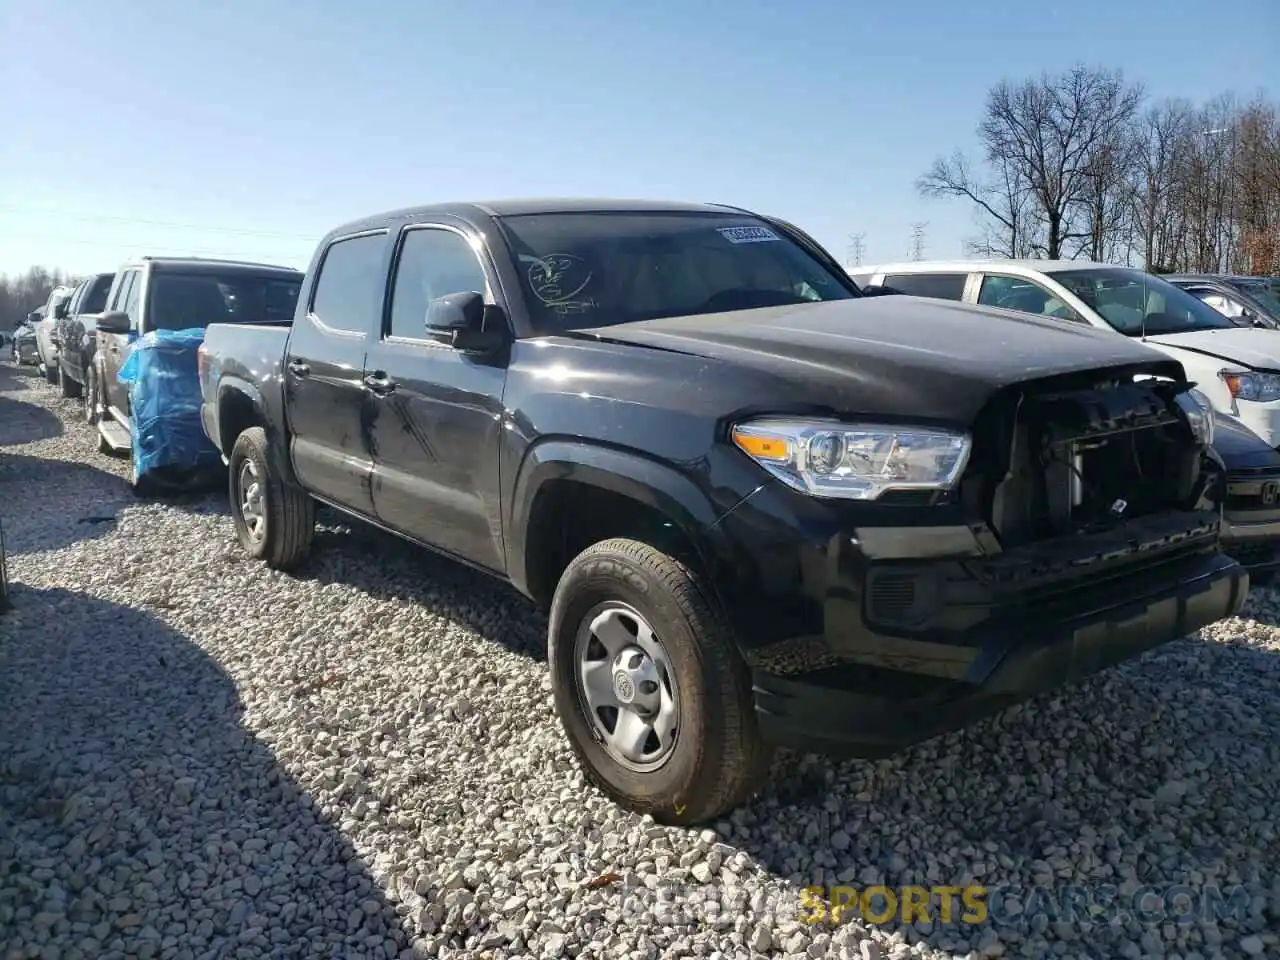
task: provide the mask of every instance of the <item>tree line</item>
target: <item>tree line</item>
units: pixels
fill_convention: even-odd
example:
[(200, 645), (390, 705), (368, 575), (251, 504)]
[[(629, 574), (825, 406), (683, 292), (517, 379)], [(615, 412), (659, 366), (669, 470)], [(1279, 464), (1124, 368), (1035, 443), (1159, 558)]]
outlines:
[(74, 286), (80, 280), (57, 269), (51, 270), (40, 267), (32, 267), (24, 273), (14, 276), (0, 275), (0, 331), (11, 332), (24, 322), (29, 312), (46, 303), (51, 292), (59, 285)]
[(1280, 274), (1280, 108), (1261, 94), (1246, 102), (1230, 92), (1198, 105), (1183, 99), (1150, 100), (1141, 85), (1128, 81), (1120, 71), (1078, 65), (1065, 72), (1016, 81), (1003, 80), (989, 90), (977, 132), (979, 151), (976, 158), (960, 150), (938, 158), (916, 184), (923, 196), (961, 198), (974, 208), (980, 232), (965, 243), (969, 256), (1075, 258), (1143, 266), (1155, 272)]

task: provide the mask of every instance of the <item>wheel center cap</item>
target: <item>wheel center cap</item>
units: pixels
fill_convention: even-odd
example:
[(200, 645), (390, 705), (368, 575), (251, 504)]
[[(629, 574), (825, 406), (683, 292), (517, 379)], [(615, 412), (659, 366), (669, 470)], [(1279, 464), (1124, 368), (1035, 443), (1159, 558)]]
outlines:
[(613, 686), (615, 695), (619, 701), (624, 704), (628, 704), (632, 703), (636, 695), (636, 688), (632, 679), (625, 673), (619, 671), (614, 674), (613, 679)]

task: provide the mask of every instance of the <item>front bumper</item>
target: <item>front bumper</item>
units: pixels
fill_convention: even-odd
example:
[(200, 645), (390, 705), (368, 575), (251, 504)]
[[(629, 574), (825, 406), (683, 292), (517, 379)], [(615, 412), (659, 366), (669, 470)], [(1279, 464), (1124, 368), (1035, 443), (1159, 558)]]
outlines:
[(806, 750), (870, 757), (891, 753), (1047, 690), (1117, 664), (1237, 612), (1249, 590), (1250, 574), (1220, 547), (1221, 517), (1217, 510), (1163, 512), (1134, 518), (1109, 530), (1068, 535), (1003, 551), (989, 528), (969, 525), (960, 507), (821, 503), (766, 484), (720, 519), (712, 532), (723, 538), (726, 562), (714, 580), (750, 673), (758, 724), (769, 741)]
[(1231, 558), (1221, 553), (1203, 553), (1184, 558), (1174, 567), (1163, 567), (1135, 594), (1143, 578), (1124, 578), (1072, 617), (1054, 623), (1030, 614), (1024, 619), (969, 636), (971, 656), (961, 676), (954, 679), (858, 665), (835, 665), (798, 677), (782, 677), (757, 668), (752, 675), (758, 721), (764, 736), (770, 741), (808, 751), (868, 757), (883, 756), (991, 714), (1037, 694), (1089, 676), (1237, 612), (1249, 588), (1249, 574)]
[(1222, 530), (1222, 548), (1250, 571), (1251, 575), (1269, 574), (1280, 568), (1280, 475), (1272, 471), (1238, 471), (1228, 476), (1228, 496), (1224, 511)]

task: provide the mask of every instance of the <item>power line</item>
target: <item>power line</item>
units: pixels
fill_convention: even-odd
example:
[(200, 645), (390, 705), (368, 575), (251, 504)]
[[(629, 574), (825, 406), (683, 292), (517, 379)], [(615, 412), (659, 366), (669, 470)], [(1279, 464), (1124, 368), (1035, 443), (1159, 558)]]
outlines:
[(194, 224), (144, 218), (97, 214), (88, 214), (65, 211), (33, 209), (9, 204), (0, 204), (0, 210), (19, 213), (34, 217), (66, 218), (84, 221), (93, 221), (154, 226), (242, 236), (254, 236), (279, 239), (300, 239), (313, 240), (312, 236), (277, 232)]

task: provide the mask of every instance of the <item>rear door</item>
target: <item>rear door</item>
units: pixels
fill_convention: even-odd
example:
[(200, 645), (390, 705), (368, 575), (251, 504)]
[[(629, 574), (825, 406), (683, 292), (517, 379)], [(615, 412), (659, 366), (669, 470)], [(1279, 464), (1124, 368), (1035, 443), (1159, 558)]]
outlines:
[(1087, 325), (1088, 321), (1046, 285), (1025, 277), (989, 272), (980, 275), (977, 299), (978, 304), (1013, 310)]
[(128, 390), (118, 382), (118, 374), (127, 354), (129, 343), (138, 335), (140, 320), (140, 301), (143, 282), (142, 269), (130, 268), (123, 273), (111, 296), (107, 309), (128, 313), (131, 323), (131, 334), (116, 334), (97, 332), (97, 350), (101, 357), (102, 391), (107, 408), (114, 411), (118, 419), (127, 422), (128, 408)]
[(449, 293), (477, 292), (494, 305), (497, 282), (477, 251), (483, 249), (479, 239), (450, 224), (423, 224), (405, 228), (399, 239), (385, 324), (377, 341), (371, 344), (365, 363), (371, 408), (374, 505), (379, 519), (388, 526), (472, 562), (500, 571), (505, 568), (497, 467), (507, 355), (505, 350), (484, 358), (468, 355), (429, 333), (424, 322), (429, 301)]
[(375, 515), (370, 484), (372, 472), (363, 380), (368, 340), (380, 330), (389, 240), (388, 230), (378, 230), (333, 239), (319, 258), (316, 277), (304, 294), (308, 299), (289, 335), (283, 371), (287, 414), (294, 468), (302, 484), (317, 496), (370, 517)]

